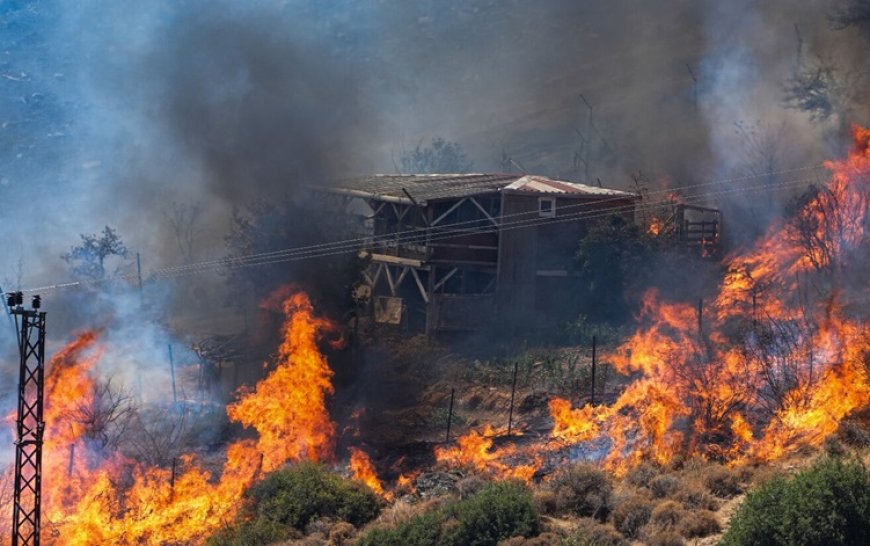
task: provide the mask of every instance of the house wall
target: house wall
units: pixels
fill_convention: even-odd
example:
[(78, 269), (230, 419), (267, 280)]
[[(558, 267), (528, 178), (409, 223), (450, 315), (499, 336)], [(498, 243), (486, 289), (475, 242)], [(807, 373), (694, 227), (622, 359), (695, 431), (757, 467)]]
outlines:
[(515, 326), (527, 328), (531, 325), (546, 327), (547, 323), (563, 321), (570, 313), (570, 294), (564, 293), (570, 289), (574, 259), (579, 241), (587, 232), (591, 222), (604, 218), (614, 209), (629, 222), (634, 222), (634, 200), (624, 198), (607, 199), (597, 196), (578, 198), (556, 198), (555, 218), (540, 217), (539, 200), (542, 195), (515, 194), (505, 193), (503, 197), (503, 230), (500, 238), (497, 295), (497, 307), (503, 320), (516, 322)]

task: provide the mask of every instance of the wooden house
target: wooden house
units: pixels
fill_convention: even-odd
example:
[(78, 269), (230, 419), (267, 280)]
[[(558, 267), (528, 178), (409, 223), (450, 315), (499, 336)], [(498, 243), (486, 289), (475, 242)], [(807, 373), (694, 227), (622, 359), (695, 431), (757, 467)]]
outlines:
[(585, 234), (590, 221), (617, 213), (633, 223), (637, 194), (529, 175), (509, 174), (380, 175), (344, 180), (317, 191), (321, 198), (360, 240), (361, 251), (371, 257), (362, 290), (368, 296), (375, 321), (405, 325), (412, 330), (424, 330), (431, 335), (445, 332), (478, 330), (496, 317), (504, 319), (512, 317), (526, 325), (545, 325), (558, 319), (559, 304), (564, 300), (579, 239)]

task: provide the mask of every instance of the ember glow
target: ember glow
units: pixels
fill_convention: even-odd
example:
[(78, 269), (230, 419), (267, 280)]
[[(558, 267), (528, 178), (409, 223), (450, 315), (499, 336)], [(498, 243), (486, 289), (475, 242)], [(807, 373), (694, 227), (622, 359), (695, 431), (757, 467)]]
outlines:
[(715, 300), (698, 308), (688, 304), (662, 302), (654, 291), (647, 294), (640, 318), (644, 326), (606, 358), (623, 374), (640, 374), (611, 405), (572, 409), (567, 401), (554, 398), (549, 407), (555, 423), (552, 436), (565, 444), (581, 443), (603, 435), (611, 442), (605, 465), (620, 474), (643, 460), (667, 463), (677, 452), (729, 461), (776, 460), (806, 445), (819, 446), (847, 414), (870, 403), (870, 385), (864, 363), (870, 344), (863, 319), (851, 316), (848, 309), (855, 291), (841, 285), (843, 272), (865, 251), (870, 165), (870, 129), (854, 128), (855, 146), (846, 160), (824, 163), (833, 174), (829, 183), (806, 202), (792, 219), (772, 227), (753, 249), (727, 258), (727, 273)]
[(115, 453), (98, 450), (89, 436), (88, 410), (99, 404), (93, 370), (103, 356), (98, 332), (82, 334), (50, 360), (46, 392), (47, 431), (44, 452), (46, 475), (64, 478), (44, 481), (44, 517), (43, 542), (55, 546), (167, 544), (201, 544), (220, 527), (234, 520), (245, 490), (265, 473), (292, 461), (332, 459), (335, 427), (325, 409), (325, 398), (332, 392), (330, 368), (316, 346), (325, 334), (335, 331), (331, 323), (314, 315), (311, 303), (304, 293), (283, 291), (278, 300), (286, 318), (282, 328), (283, 338), (275, 371), (227, 409), (231, 419), (258, 431), (258, 440), (240, 440), (228, 446), (220, 474), (215, 476), (195, 454), (181, 456), (175, 469), (145, 466)]

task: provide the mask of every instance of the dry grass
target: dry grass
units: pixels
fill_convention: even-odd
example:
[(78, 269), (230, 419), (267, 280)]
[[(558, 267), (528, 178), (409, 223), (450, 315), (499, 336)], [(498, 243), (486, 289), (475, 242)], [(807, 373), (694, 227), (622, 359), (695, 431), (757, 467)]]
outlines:
[(710, 492), (718, 497), (725, 498), (731, 498), (743, 492), (744, 488), (741, 484), (741, 477), (738, 472), (729, 468), (719, 465), (711, 465), (702, 470), (700, 475), (703, 484)]
[(679, 533), (686, 538), (700, 538), (715, 534), (721, 531), (721, 525), (713, 512), (705, 510), (697, 510), (688, 513), (681, 519), (679, 526)]
[(647, 499), (642, 496), (634, 496), (616, 506), (612, 514), (612, 520), (615, 528), (625, 536), (631, 538), (638, 538), (642, 527), (647, 524), (651, 516), (652, 510), (652, 505)]
[(439, 499), (432, 499), (411, 504), (400, 500), (381, 511), (380, 515), (363, 530), (373, 527), (388, 529), (392, 529), (407, 523), (415, 517), (436, 509), (444, 503)]
[(662, 474), (651, 479), (648, 486), (653, 497), (657, 499), (665, 498), (669, 497), (681, 488), (681, 479), (674, 475), (666, 474)]
[(680, 535), (672, 531), (664, 531), (648, 538), (646, 542), (647, 546), (684, 546), (685, 542)]
[(680, 502), (687, 508), (692, 509), (702, 509), (716, 511), (719, 507), (719, 502), (698, 482), (685, 483), (682, 488), (674, 493), (671, 498)]
[(609, 476), (598, 468), (587, 464), (572, 464), (561, 469), (555, 474), (548, 484), (548, 489), (555, 494), (555, 513), (569, 513), (583, 517), (593, 517), (601, 520), (605, 520), (611, 508), (612, 492), (612, 486)]
[(613, 526), (600, 523), (590, 518), (586, 518), (581, 520), (577, 528), (564, 539), (561, 546), (629, 546), (629, 541), (624, 538)]
[(644, 462), (630, 471), (626, 476), (624, 480), (627, 484), (637, 487), (648, 487), (651, 481), (659, 475), (662, 471), (661, 467), (652, 463)]
[(666, 531), (675, 529), (685, 515), (685, 512), (680, 504), (672, 500), (668, 500), (658, 504), (651, 512), (650, 523), (656, 530), (662, 531)]
[(536, 537), (529, 538), (519, 537), (515, 537), (499, 543), (499, 546), (559, 546), (563, 544), (563, 538), (557, 534), (548, 532), (545, 532)]

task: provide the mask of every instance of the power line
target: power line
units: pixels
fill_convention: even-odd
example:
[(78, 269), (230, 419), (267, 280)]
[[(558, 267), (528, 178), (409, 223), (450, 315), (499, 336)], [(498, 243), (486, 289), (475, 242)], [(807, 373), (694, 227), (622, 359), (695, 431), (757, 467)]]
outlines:
[[(219, 268), (236, 269), (339, 255), (358, 251), (363, 244), (377, 245), (405, 243), (425, 240), (427, 234), (414, 230), (390, 234), (388, 239), (373, 241), (369, 238), (353, 239), (286, 249), (267, 253), (254, 254), (237, 258), (226, 258), (152, 270), (151, 276), (155, 278), (166, 278), (203, 273)], [(674, 201), (667, 200), (639, 205), (627, 205), (572, 213), (553, 219), (532, 218), (504, 223), (477, 232), (488, 232), (505, 231), (573, 221), (580, 218), (591, 219), (601, 218), (620, 212), (639, 211), (675, 205)], [(769, 184), (735, 188), (682, 197), (686, 204), (700, 201), (711, 196), (724, 195), (740, 192), (749, 193), (813, 182), (812, 177)], [(24, 290), (30, 292), (99, 284), (123, 280), (133, 280), (136, 274), (127, 274), (99, 280), (60, 283)], [(456, 237), (456, 230), (428, 236), (429, 242)], [(764, 174), (767, 175), (810, 170), (810, 167)], [(444, 227), (481, 222), (474, 220), (449, 224)], [(683, 187), (698, 187), (729, 181), (725, 180)], [(756, 178), (764, 175), (754, 175), (731, 180)], [(650, 193), (671, 192), (675, 189), (668, 189)], [(583, 206), (587, 207), (593, 202), (585, 202)], [(504, 217), (519, 216), (515, 214)]]
[[(363, 237), (316, 244), (242, 256), (232, 260), (245, 261), (262, 257), (275, 257), (291, 253), (293, 254), (336, 247), (343, 247), (350, 244), (357, 246), (368, 243), (372, 244), (382, 241), (391, 242), (401, 239), (406, 235), (420, 235), (420, 229), (410, 229), (389, 234), (371, 237)], [(823, 167), (815, 165), (803, 167), (742, 176), (683, 186), (651, 191), (647, 194), (668, 194), (676, 191), (741, 181), (781, 174), (786, 174), (811, 170), (818, 170)], [(151, 274), (160, 274), (189, 269), (197, 269), (206, 265), (226, 265), (228, 258), (217, 259), (177, 266), (171, 266), (153, 270)], [(608, 196), (604, 198), (561, 207), (562, 211), (588, 207), (593, 205), (611, 202), (614, 196)], [(436, 226), (440, 229), (454, 228), (460, 226), (473, 226), (479, 223), (481, 219), (474, 219)], [(501, 220), (517, 217), (527, 216), (528, 213), (522, 212), (500, 216)]]

